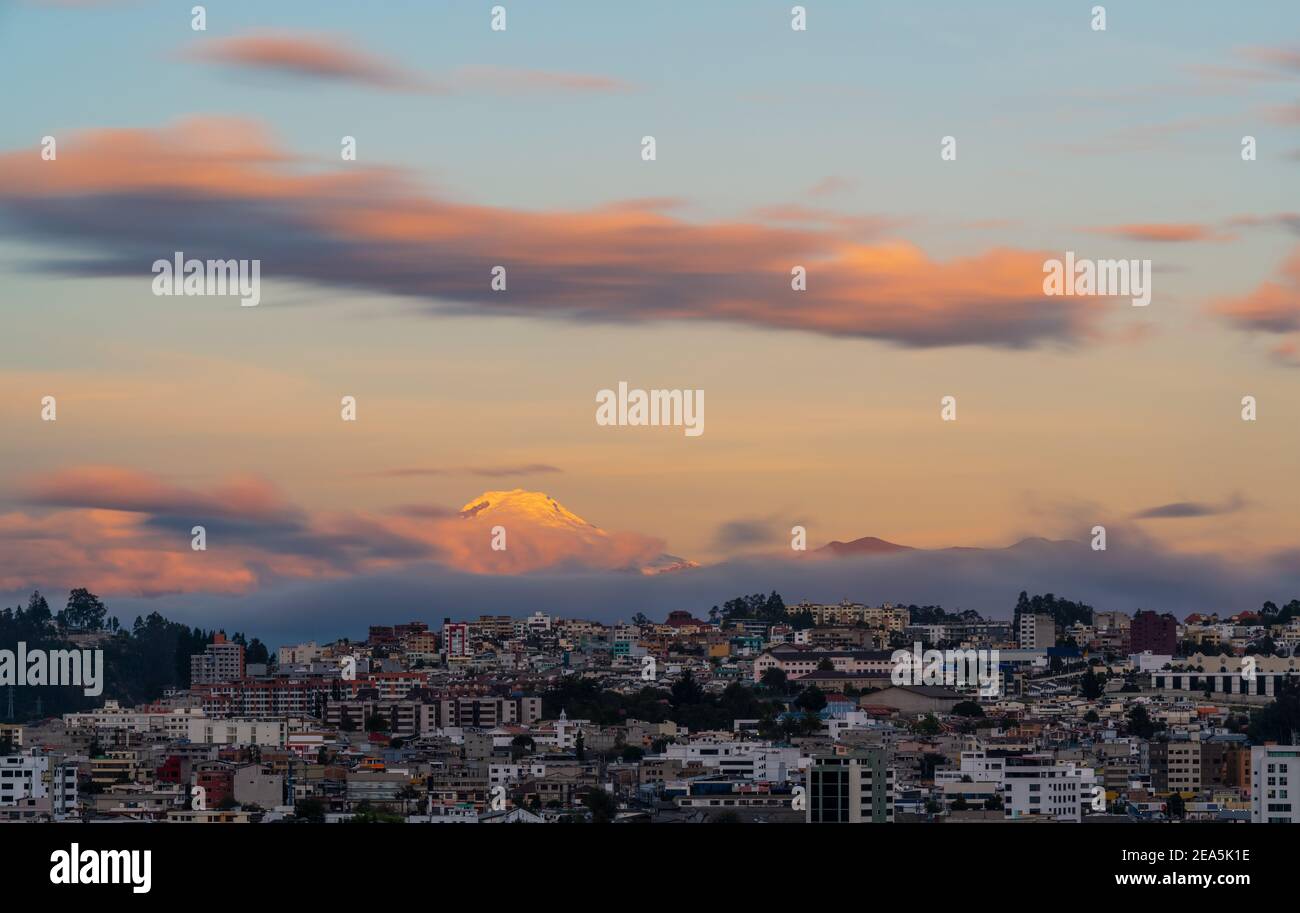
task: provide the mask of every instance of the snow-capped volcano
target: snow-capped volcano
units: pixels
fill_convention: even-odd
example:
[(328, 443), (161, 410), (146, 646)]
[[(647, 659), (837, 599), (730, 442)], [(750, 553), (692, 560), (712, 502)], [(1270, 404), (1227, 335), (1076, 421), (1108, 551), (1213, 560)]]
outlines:
[[(543, 492), (516, 489), (507, 491), (487, 491), (466, 503), (449, 524), (463, 531), (451, 544), (455, 563), (480, 572), (517, 572), (555, 568), (635, 570), (648, 575), (698, 566), (694, 562), (664, 553), (661, 540), (634, 533), (609, 532), (583, 519)], [(490, 549), (491, 529), (503, 528), (505, 549)]]
[(552, 528), (603, 534), (601, 530), (565, 508), (557, 500), (542, 492), (515, 489), (508, 491), (488, 491), (467, 503), (459, 512), (460, 517), (468, 519), (490, 516), (497, 523), (504, 523), (508, 520), (522, 521)]

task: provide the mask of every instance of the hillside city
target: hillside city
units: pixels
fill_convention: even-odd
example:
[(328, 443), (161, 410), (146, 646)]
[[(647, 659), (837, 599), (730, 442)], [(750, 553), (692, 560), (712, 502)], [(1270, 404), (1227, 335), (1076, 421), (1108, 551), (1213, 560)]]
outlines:
[[(929, 606), (787, 603), (776, 593), (739, 597), (698, 617), (686, 610), (612, 625), (544, 614), (369, 626), (366, 638), (267, 646), (242, 634), (191, 630), (155, 615), (122, 629), (93, 595), (79, 589), (56, 617), (37, 593), (27, 608), (0, 612), (0, 647), (14, 636), (108, 654), (104, 696), (50, 716), (61, 690), (32, 702), (22, 687), (0, 686), (0, 820), (230, 823), (983, 822), (1032, 823), (1294, 822), (1300, 820), (1300, 694), (1294, 650), (1300, 642), (1300, 601), (1225, 617), (1104, 611), (1056, 597), (1021, 594), (1010, 622)], [(908, 656), (924, 656), (926, 674), (907, 677)], [(986, 661), (988, 676), (977, 680), (961, 667)]]

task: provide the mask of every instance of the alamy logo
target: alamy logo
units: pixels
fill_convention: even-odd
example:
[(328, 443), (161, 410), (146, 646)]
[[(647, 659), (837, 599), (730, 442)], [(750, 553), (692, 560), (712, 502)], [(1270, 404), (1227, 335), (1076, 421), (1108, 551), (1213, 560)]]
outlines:
[(160, 259), (153, 262), (152, 271), (155, 275), (152, 285), (153, 294), (157, 296), (186, 295), (240, 295), (242, 307), (258, 306), (260, 299), (260, 259), (222, 260), (185, 259), (182, 251), (175, 251), (173, 261)]
[(1067, 251), (1064, 260), (1052, 259), (1044, 261), (1043, 270), (1046, 276), (1043, 282), (1043, 293), (1049, 296), (1061, 295), (1130, 297), (1134, 306), (1147, 306), (1151, 300), (1151, 260), (1104, 260), (1076, 259), (1074, 251)]
[(84, 695), (93, 697), (101, 695), (103, 688), (103, 650), (46, 650), (38, 648), (29, 651), (25, 642), (18, 642), (16, 650), (0, 649), (0, 686), (82, 686)]
[(923, 650), (922, 643), (914, 643), (912, 650), (900, 649), (891, 654), (893, 669), (891, 679), (893, 684), (899, 686), (936, 686), (977, 685), (982, 696), (996, 696), (999, 692), (999, 651), (978, 649), (960, 650)]
[(617, 392), (605, 388), (597, 392), (596, 424), (603, 426), (639, 426), (643, 425), (666, 426), (684, 426), (686, 436), (700, 436), (704, 430), (704, 390), (659, 390), (629, 389), (627, 382), (620, 381)]
[(151, 887), (151, 850), (79, 850), (78, 843), (72, 843), (69, 851), (59, 850), (52, 853), (50, 859), (53, 864), (50, 873), (50, 881), (54, 884), (130, 884), (134, 893), (141, 894), (149, 892)]

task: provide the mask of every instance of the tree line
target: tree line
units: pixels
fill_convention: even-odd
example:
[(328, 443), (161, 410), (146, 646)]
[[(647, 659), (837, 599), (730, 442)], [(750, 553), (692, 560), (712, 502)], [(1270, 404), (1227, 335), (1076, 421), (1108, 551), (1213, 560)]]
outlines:
[[(32, 593), (25, 605), (0, 608), (0, 649), (16, 650), (18, 642), (25, 643), (27, 650), (103, 649), (104, 653), (104, 691), (99, 697), (87, 697), (78, 686), (0, 687), (0, 719), (17, 722), (93, 709), (109, 698), (130, 706), (159, 699), (167, 689), (190, 687), (190, 657), (212, 642), (215, 632), (170, 621), (156, 611), (136, 618), (128, 629), (115, 616), (110, 616), (103, 601), (83, 587), (71, 590), (63, 608), (55, 613), (39, 590)], [(251, 642), (239, 631), (229, 639), (245, 645), (248, 662), (266, 662), (268, 650), (255, 637)], [(101, 634), (89, 644), (74, 642), (75, 635)]]

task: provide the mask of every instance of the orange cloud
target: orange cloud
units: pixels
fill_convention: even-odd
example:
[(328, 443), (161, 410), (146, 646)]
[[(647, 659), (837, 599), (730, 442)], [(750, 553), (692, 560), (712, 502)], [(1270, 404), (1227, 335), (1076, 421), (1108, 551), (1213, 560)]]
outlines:
[[(188, 538), (168, 537), (150, 528), (142, 515), (91, 510), (66, 510), (39, 517), (20, 512), (0, 513), (0, 542), (4, 542), (6, 558), (0, 566), (0, 590), (15, 591), (34, 587), (88, 586), (97, 592), (151, 596), (183, 592), (241, 593), (253, 589), (259, 574), (249, 564), (253, 555), (215, 548), (205, 552), (191, 551)], [(273, 560), (280, 571), (292, 569)]]
[(186, 54), (192, 59), (288, 75), (357, 83), (380, 89), (407, 92), (431, 91), (433, 87), (421, 77), (346, 46), (340, 39), (323, 36), (306, 36), (283, 32), (264, 31), (225, 38), (212, 38), (191, 47)]
[(1300, 245), (1297, 245), (1280, 267), (1278, 279), (1262, 282), (1256, 289), (1243, 296), (1217, 300), (1213, 306), (1214, 311), (1241, 328), (1273, 333), (1283, 333), (1300, 330)]
[[(1285, 334), (1300, 331), (1300, 245), (1296, 245), (1280, 267), (1278, 277), (1264, 282), (1244, 296), (1217, 299), (1211, 306), (1212, 311), (1241, 329), (1276, 334)], [(1296, 335), (1278, 342), (1270, 352), (1277, 362), (1289, 366), (1300, 366), (1300, 343)]]
[(1218, 232), (1208, 226), (1192, 223), (1138, 223), (1086, 229), (1091, 232), (1138, 241), (1165, 242), (1224, 241), (1233, 240), (1235, 236)]
[[(1050, 343), (1071, 344), (1094, 338), (1109, 302), (1102, 298), (1042, 294), (1042, 264), (1055, 253), (1001, 248), (942, 263), (903, 239), (863, 243), (846, 237), (841, 226), (776, 226), (759, 222), (689, 222), (645, 205), (609, 206), (583, 211), (528, 211), (453, 202), (426, 194), (396, 171), (372, 168), (305, 175), (294, 172), (295, 159), (275, 149), (256, 125), (234, 120), (191, 119), (162, 130), (100, 130), (67, 139), (56, 162), (45, 162), (29, 150), (0, 155), (0, 204), (29, 235), (97, 251), (95, 260), (63, 262), (62, 268), (78, 274), (148, 275), (149, 263), (182, 248), (188, 256), (260, 259), (263, 276), (425, 299), (432, 314), (469, 311), (595, 321), (705, 320), (877, 339), (908, 346), (981, 345), (1020, 348)], [(491, 291), (490, 272), (498, 264), (508, 267), (509, 293)], [(798, 265), (808, 270), (807, 292), (791, 291), (791, 271)]]

